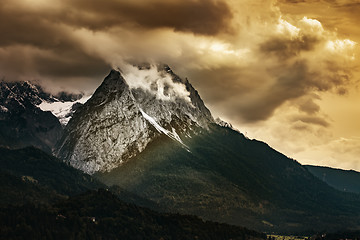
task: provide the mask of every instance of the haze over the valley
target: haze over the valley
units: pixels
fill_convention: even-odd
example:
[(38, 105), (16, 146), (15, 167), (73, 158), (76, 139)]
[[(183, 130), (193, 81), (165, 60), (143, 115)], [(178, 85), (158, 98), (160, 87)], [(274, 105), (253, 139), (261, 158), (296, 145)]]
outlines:
[(142, 0), (127, 1), (123, 0), (99, 1), (71, 0), (3, 0), (0, 7), (0, 77), (8, 81), (25, 80), (36, 80), (53, 92), (61, 90), (93, 92), (112, 67), (126, 70), (128, 62), (166, 62), (181, 77), (188, 77), (214, 115), (230, 122), (248, 137), (263, 140), (276, 149), (304, 164), (325, 165), (339, 168), (360, 170), (360, 125), (359, 54), (360, 31), (358, 27), (360, 7), (360, 0), (265, 0), (261, 1), (243, 0), (167, 0), (146, 1)]

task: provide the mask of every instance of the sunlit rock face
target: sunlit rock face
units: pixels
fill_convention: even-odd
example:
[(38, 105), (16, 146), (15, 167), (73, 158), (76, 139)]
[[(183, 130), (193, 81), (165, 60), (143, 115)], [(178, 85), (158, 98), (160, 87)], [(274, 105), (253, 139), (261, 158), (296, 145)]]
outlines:
[(116, 70), (112, 70), (90, 99), (79, 109), (75, 113), (65, 129), (63, 136), (57, 145), (56, 155), (78, 169), (91, 174), (98, 171), (108, 171), (120, 165), (144, 150), (153, 139), (163, 134), (176, 141), (185, 148), (188, 147), (183, 143), (182, 138), (190, 137), (198, 131), (207, 129), (209, 124), (214, 122), (210, 112), (205, 106), (197, 92), (187, 80), (182, 80), (166, 65), (143, 65), (134, 67), (123, 74)]

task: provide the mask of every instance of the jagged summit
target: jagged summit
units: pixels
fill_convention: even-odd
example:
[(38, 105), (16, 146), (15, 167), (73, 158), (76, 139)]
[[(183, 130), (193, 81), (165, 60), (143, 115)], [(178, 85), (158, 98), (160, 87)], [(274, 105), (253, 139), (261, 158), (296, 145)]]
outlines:
[(29, 81), (24, 81), (10, 82), (0, 81), (0, 104), (6, 104), (11, 101), (15, 101), (22, 104), (29, 103), (36, 106), (40, 105), (43, 101), (50, 102), (64, 102), (69, 101), (73, 102), (81, 98), (83, 94), (73, 94), (64, 92), (60, 92), (55, 95), (49, 93), (43, 90), (43, 89), (40, 85), (32, 83)]
[(92, 96), (89, 100), (89, 104), (85, 105), (85, 107), (100, 106), (105, 104), (113, 100), (117, 97), (123, 93), (124, 89), (128, 87), (124, 79), (120, 73), (120, 72), (113, 69), (112, 69), (108, 75), (107, 75), (102, 83), (96, 90)]
[(207, 129), (209, 124), (214, 122), (210, 112), (206, 107), (197, 92), (187, 80), (183, 80), (172, 72), (168, 65), (140, 65), (142, 66), (131, 67), (121, 74), (119, 71), (112, 69), (90, 99), (74, 115), (65, 129), (64, 134), (57, 146), (57, 156), (67, 161), (73, 166), (89, 173), (111, 170), (144, 150), (153, 139), (163, 134), (185, 146), (181, 138), (192, 135), (199, 129)]
[(0, 81), (0, 104), (3, 106), (8, 105), (6, 106), (17, 108), (15, 107), (25, 108), (24, 104), (29, 105), (29, 104), (36, 105), (40, 104), (44, 100), (48, 101), (52, 100), (52, 96), (49, 94), (44, 92), (40, 86), (31, 83), (27, 81), (13, 82), (8, 82)]

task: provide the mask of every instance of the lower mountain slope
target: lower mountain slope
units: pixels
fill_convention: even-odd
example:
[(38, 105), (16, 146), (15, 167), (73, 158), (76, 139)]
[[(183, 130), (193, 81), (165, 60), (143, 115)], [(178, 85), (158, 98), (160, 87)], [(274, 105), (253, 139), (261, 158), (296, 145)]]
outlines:
[(20, 177), (3, 170), (0, 170), (0, 206), (6, 206), (10, 204), (15, 205), (21, 205), (25, 204), (32, 203), (36, 205), (45, 205), (60, 200), (66, 197), (60, 194), (55, 191), (37, 183), (35, 180), (28, 176)]
[(359, 172), (352, 170), (345, 170), (319, 166), (306, 165), (306, 167), (311, 173), (331, 186), (341, 191), (348, 192), (360, 193), (360, 172)]
[[(10, 184), (17, 182), (21, 179), (22, 185), (19, 181), (19, 187), (24, 184), (27, 185), (32, 185), (32, 188), (42, 189), (64, 196), (72, 195), (81, 193), (89, 189), (96, 189), (104, 186), (104, 185), (89, 175), (82, 172), (69, 166), (60, 160), (34, 147), (26, 147), (28, 148), (13, 150), (0, 148), (0, 166), (2, 175), (7, 177), (9, 179), (10, 174), (15, 181), (6, 181)], [(6, 182), (2, 182), (2, 190)], [(12, 190), (16, 191), (16, 187)], [(27, 189), (31, 189), (28, 186)]]
[(144, 151), (121, 166), (109, 172), (94, 174), (98, 179), (108, 185), (117, 185), (127, 190), (156, 202), (160, 205), (177, 212), (196, 215), (206, 219), (244, 226), (270, 232), (294, 233), (315, 230), (322, 230), (351, 229), (360, 227), (360, 196), (355, 194), (346, 194), (335, 190), (311, 174), (306, 167), (276, 151), (264, 143), (254, 140), (249, 140), (240, 133), (229, 128), (219, 126), (214, 124), (210, 129), (190, 138), (183, 138), (190, 151), (186, 150), (179, 144), (163, 136), (152, 141)]
[(241, 227), (204, 221), (194, 216), (184, 216), (177, 214), (159, 213), (139, 206), (149, 206), (154, 209), (159, 209), (157, 204), (116, 186), (107, 190), (101, 189), (106, 186), (92, 177), (68, 165), (56, 158), (34, 147), (28, 147), (23, 149), (13, 150), (0, 148), (0, 230), (1, 234), (0, 239), (129, 239), (248, 239), (266, 239), (266, 235)]
[[(82, 172), (68, 165), (62, 161), (34, 147), (26, 147), (28, 148), (13, 150), (0, 148), (0, 197), (0, 205), (6, 205), (10, 204), (21, 205), (30, 203), (38, 205), (41, 204), (50, 204), (73, 195), (80, 194), (88, 190), (107, 187), (105, 185), (89, 175)], [(155, 203), (123, 189), (119, 187), (113, 187), (109, 189), (124, 202), (133, 203), (139, 206), (149, 206), (153, 209), (159, 209), (159, 206)]]
[(120, 201), (115, 195), (108, 191), (102, 189), (95, 191), (89, 191), (83, 194), (71, 197), (56, 204), (51, 207), (26, 205), (20, 207), (10, 206), (6, 208), (0, 206), (0, 223), (1, 239), (107, 239), (210, 239), (239, 239), (243, 240), (252, 239), (266, 239), (266, 235), (244, 228), (211, 222), (205, 222), (194, 216), (184, 216), (173, 214), (163, 214)]
[(14, 148), (23, 148), (29, 146), (34, 146), (43, 150), (49, 153), (51, 153), (56, 142), (60, 137), (63, 130), (60, 123), (56, 117), (51, 114), (51, 112), (45, 112), (38, 108), (32, 105), (30, 105), (23, 108), (19, 108), (15, 110), (6, 112), (0, 111), (0, 147)]

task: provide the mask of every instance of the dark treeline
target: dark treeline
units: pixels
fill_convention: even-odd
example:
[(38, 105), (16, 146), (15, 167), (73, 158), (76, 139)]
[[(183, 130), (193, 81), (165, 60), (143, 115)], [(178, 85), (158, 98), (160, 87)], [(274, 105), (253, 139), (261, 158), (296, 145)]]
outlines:
[(211, 239), (266, 239), (266, 235), (240, 227), (212, 222), (204, 221), (197, 217), (193, 216), (187, 216), (176, 214), (170, 214), (158, 213), (151, 210), (123, 202), (110, 192), (106, 190), (98, 190), (96, 191), (90, 191), (78, 196), (71, 197), (52, 206), (27, 204), (22, 206), (4, 206), (0, 208), (0, 223), (1, 239)]

